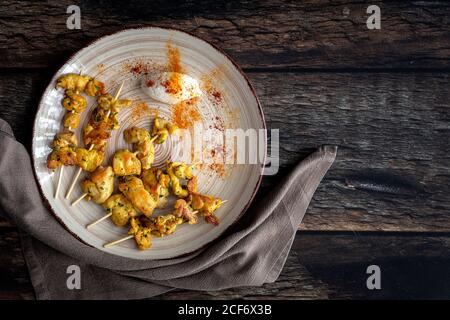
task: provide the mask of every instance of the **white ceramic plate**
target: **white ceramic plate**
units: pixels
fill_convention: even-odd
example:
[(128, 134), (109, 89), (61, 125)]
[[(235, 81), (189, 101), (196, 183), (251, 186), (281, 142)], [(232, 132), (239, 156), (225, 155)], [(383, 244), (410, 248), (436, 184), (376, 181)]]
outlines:
[[(75, 208), (69, 204), (82, 193), (78, 184), (70, 199), (66, 200), (64, 196), (76, 169), (66, 166), (63, 176), (61, 194), (57, 200), (53, 198), (59, 171), (53, 173), (46, 168), (46, 161), (54, 135), (62, 129), (61, 121), (66, 111), (60, 106), (64, 91), (55, 89), (56, 78), (67, 73), (77, 73), (82, 69), (84, 74), (95, 76), (106, 84), (107, 91), (113, 94), (121, 82), (126, 81), (120, 97), (133, 99), (134, 106), (120, 113), (121, 128), (113, 132), (107, 147), (106, 164), (116, 149), (130, 147), (123, 140), (123, 130), (132, 125), (150, 129), (155, 114), (171, 119), (172, 111), (170, 106), (155, 102), (145, 96), (140, 88), (139, 80), (143, 73), (168, 68), (168, 45), (179, 50), (181, 63), (185, 73), (201, 81), (205, 93), (197, 106), (204, 127), (265, 129), (263, 113), (253, 89), (240, 69), (226, 55), (210, 44), (196, 37), (176, 30), (157, 28), (139, 28), (126, 30), (101, 38), (78, 52), (58, 70), (42, 96), (34, 125), (32, 149), (35, 170), (43, 195), (47, 200), (54, 214), (70, 232), (89, 245), (114, 254), (137, 259), (161, 259), (173, 257), (191, 252), (213, 241), (242, 215), (252, 200), (259, 186), (262, 168), (260, 164), (246, 165), (205, 166), (198, 172), (200, 192), (213, 195), (229, 201), (216, 212), (221, 224), (215, 227), (202, 221), (196, 225), (181, 225), (173, 235), (160, 239), (154, 239), (152, 249), (139, 251), (132, 240), (107, 249), (102, 244), (125, 236), (128, 228), (117, 228), (109, 219), (88, 230), (84, 226), (105, 214), (102, 207), (92, 202), (83, 201)], [(156, 148), (156, 166), (162, 165), (179, 145), (176, 139), (172, 138)], [(90, 99), (88, 108), (82, 115), (80, 127), (76, 130), (81, 144), (81, 127), (86, 123), (92, 109), (95, 105), (95, 99)], [(264, 140), (264, 156), (266, 146)]]

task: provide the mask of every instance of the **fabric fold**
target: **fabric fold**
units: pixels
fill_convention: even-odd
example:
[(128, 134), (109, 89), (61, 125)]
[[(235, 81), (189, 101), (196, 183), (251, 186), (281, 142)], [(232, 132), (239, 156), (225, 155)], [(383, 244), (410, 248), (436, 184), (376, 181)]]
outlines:
[[(235, 225), (217, 240), (201, 249), (183, 256), (164, 260), (138, 260), (116, 256), (93, 248), (77, 240), (59, 223), (47, 208), (41, 197), (32, 169), (30, 158), (24, 146), (16, 141), (8, 124), (0, 118), (0, 193), (0, 208), (22, 231), (23, 250), (34, 288), (38, 299), (134, 299), (147, 298), (175, 289), (206, 290), (210, 291), (242, 286), (253, 286), (275, 281), (279, 275), (286, 260), (298, 227), (317, 187), (335, 159), (338, 148), (332, 146), (324, 146), (302, 161), (260, 202), (255, 202)], [(66, 282), (69, 276), (66, 269), (72, 265), (79, 266), (81, 273), (81, 289), (69, 289)]]

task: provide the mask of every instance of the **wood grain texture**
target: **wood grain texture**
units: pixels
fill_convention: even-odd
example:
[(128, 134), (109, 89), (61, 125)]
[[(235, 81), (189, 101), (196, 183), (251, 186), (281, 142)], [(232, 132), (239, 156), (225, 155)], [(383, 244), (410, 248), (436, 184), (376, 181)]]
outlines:
[(53, 66), (61, 63), (67, 56), (96, 38), (128, 27), (155, 26), (178, 28), (192, 33), (220, 46), (245, 68), (415, 68), (450, 68), (450, 4), (446, 1), (423, 2), (419, 1), (369, 2), (381, 6), (382, 21), (381, 30), (368, 30), (366, 24), (368, 3), (360, 0), (348, 1), (295, 1), (281, 0), (247, 1), (152, 1), (136, 0), (128, 1), (126, 7), (120, 2), (92, 0), (80, 2), (82, 21), (81, 30), (67, 30), (66, 23), (68, 6), (75, 3), (70, 0), (55, 1), (1, 1), (0, 6), (0, 68), (28, 68)]
[[(270, 128), (280, 128), (280, 139), (281, 175), (300, 159), (322, 144), (331, 144), (340, 146), (337, 160), (316, 192), (303, 224), (303, 229), (320, 230), (448, 231), (450, 226), (450, 203), (447, 196), (450, 192), (450, 150), (449, 137), (450, 110), (448, 106), (450, 91), (448, 74), (334, 74), (320, 73), (298, 74), (261, 74), (251, 75), (262, 101)], [(275, 182), (279, 177), (267, 178), (265, 183)]]
[[(298, 232), (284, 269), (276, 282), (258, 287), (246, 287), (210, 292), (202, 292), (178, 290), (153, 299), (348, 299), (352, 298), (369, 299), (426, 299), (430, 298), (443, 299), (450, 299), (450, 272), (447, 267), (450, 262), (450, 239), (449, 235), (427, 236), (400, 234), (389, 235), (365, 234), (347, 234), (327, 233), (317, 234), (305, 232)], [(0, 251), (2, 255), (0, 262), (0, 299), (32, 299), (34, 295), (29, 279), (25, 263), (21, 254), (17, 232), (13, 229), (1, 228), (0, 233)], [(366, 268), (372, 264), (380, 266), (382, 274), (382, 291), (369, 291), (366, 286)]]
[(34, 292), (31, 285), (25, 261), (21, 250), (18, 233), (15, 228), (2, 226), (4, 227), (0, 227), (0, 246), (1, 250), (0, 261), (0, 300), (9, 299), (26, 299), (24, 300), (34, 299)]
[[(269, 128), (280, 129), (280, 147), (281, 167), (278, 175), (265, 177), (259, 197), (263, 197), (295, 164), (323, 144), (334, 144), (339, 146), (338, 158), (314, 196), (301, 228), (309, 230), (383, 231), (450, 231), (450, 167), (450, 145), (448, 140), (450, 117), (448, 103), (450, 74), (440, 73), (251, 73), (250, 77), (262, 102)], [(10, 122), (19, 140), (29, 147), (31, 128), (39, 97), (50, 76), (25, 71), (11, 77), (10, 73), (0, 74), (0, 116)]]
[[(241, 288), (211, 292), (175, 291), (155, 299), (371, 299), (450, 298), (450, 250), (450, 199), (450, 154), (449, 150), (450, 112), (448, 105), (450, 71), (450, 4), (446, 1), (370, 1), (381, 7), (382, 29), (370, 31), (366, 26), (368, 3), (360, 0), (340, 1), (323, 0), (317, 1), (272, 0), (252, 1), (155, 1), (131, 0), (126, 4), (102, 0), (81, 2), (82, 30), (66, 29), (67, 7), (74, 1), (62, 0), (57, 2), (43, 1), (0, 1), (0, 116), (10, 123), (18, 139), (30, 149), (32, 124), (40, 96), (55, 70), (70, 55), (98, 37), (129, 27), (156, 26), (176, 28), (190, 32), (220, 46), (248, 71), (262, 101), (269, 128), (280, 128), (281, 167), (278, 175), (265, 178), (258, 197), (262, 197), (298, 162), (322, 144), (335, 144), (340, 147), (337, 160), (315, 194), (282, 273), (277, 282), (256, 288)], [(0, 216), (0, 299), (33, 299), (34, 295), (20, 248), (16, 228)], [(382, 270), (382, 290), (373, 292), (366, 289), (366, 269), (369, 264), (378, 264)], [(394, 231), (378, 233), (365, 231)], [(409, 233), (395, 231), (421, 231)]]

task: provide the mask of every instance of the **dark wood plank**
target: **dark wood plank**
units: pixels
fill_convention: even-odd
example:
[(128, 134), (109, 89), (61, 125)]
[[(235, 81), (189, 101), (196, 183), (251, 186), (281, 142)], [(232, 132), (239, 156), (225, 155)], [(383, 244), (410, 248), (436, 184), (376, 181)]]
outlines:
[[(276, 282), (258, 287), (251, 287), (223, 290), (215, 292), (176, 291), (160, 296), (155, 299), (358, 299), (425, 299), (429, 298), (446, 299), (450, 298), (450, 272), (447, 267), (450, 262), (450, 239), (448, 235), (436, 236), (397, 234), (393, 235), (361, 234), (317, 234), (299, 231), (282, 274)], [(16, 230), (1, 228), (0, 233), (0, 250), (2, 254), (0, 261), (0, 299), (29, 299), (34, 297), (19, 244)], [(366, 286), (366, 268), (373, 263), (381, 267), (382, 290), (376, 291), (368, 290)]]
[(0, 87), (0, 99), (1, 103), (0, 112), (0, 117), (7, 121), (12, 126), (15, 135), (17, 139), (28, 147), (31, 147), (31, 136), (34, 118), (41, 95), (50, 81), (51, 75), (47, 72), (37, 73), (18, 72), (10, 71), (0, 75), (2, 84)]
[[(316, 193), (301, 228), (310, 230), (409, 231), (449, 231), (450, 191), (450, 145), (448, 141), (450, 114), (448, 103), (450, 75), (443, 73), (351, 73), (314, 73), (251, 73), (251, 78), (261, 99), (269, 128), (280, 128), (281, 167), (278, 175), (265, 178), (260, 196), (264, 195), (292, 166), (322, 144), (335, 144), (341, 146), (337, 160)], [(0, 116), (10, 122), (19, 139), (29, 147), (31, 128), (39, 97), (50, 76), (27, 72), (14, 74), (0, 74)]]
[[(446, 195), (450, 193), (450, 177), (449, 173), (450, 145), (448, 141), (450, 114), (448, 103), (450, 77), (446, 74), (345, 74), (310, 73), (306, 74), (256, 74), (252, 76), (265, 109), (269, 126), (273, 128), (280, 128), (281, 164), (281, 175), (300, 159), (321, 144), (334, 144), (340, 147), (337, 160), (316, 193), (304, 221), (303, 228), (313, 230), (351, 230), (426, 231), (450, 231), (450, 203)], [(279, 179), (277, 176), (266, 179), (267, 185)]]
[(25, 261), (21, 250), (19, 238), (17, 230), (15, 228), (2, 226), (4, 227), (0, 227), (0, 246), (1, 250), (0, 261), (0, 300), (9, 299), (34, 299), (34, 292), (31, 285)]
[[(387, 233), (383, 235), (358, 234), (350, 235), (328, 234), (303, 234), (299, 232), (294, 243), (285, 267), (277, 282), (257, 288), (239, 288), (214, 292), (201, 292), (179, 291), (166, 294), (159, 298), (168, 299), (354, 299), (448, 299), (450, 295), (450, 288), (448, 281), (450, 274), (448, 270), (449, 256), (445, 251), (449, 244), (448, 237), (437, 237), (398, 235), (391, 236)], [(367, 267), (374, 264), (381, 268), (381, 290), (368, 290), (366, 286), (367, 274)]]
[(348, 1), (295, 1), (283, 0), (245, 1), (151, 1), (135, 0), (126, 3), (96, 0), (83, 1), (80, 5), (82, 14), (82, 30), (70, 30), (66, 29), (67, 7), (75, 3), (70, 0), (56, 2), (26, 1), (3, 1), (0, 5), (0, 67), (7, 68), (57, 66), (69, 55), (97, 37), (125, 28), (151, 25), (177, 28), (191, 32), (220, 46), (244, 67), (249, 68), (273, 67), (324, 68), (448, 68), (450, 64), (450, 6), (447, 1), (422, 2), (400, 1), (391, 2), (371, 1), (381, 7), (382, 21), (381, 30), (368, 30), (366, 24), (368, 3), (360, 0)]

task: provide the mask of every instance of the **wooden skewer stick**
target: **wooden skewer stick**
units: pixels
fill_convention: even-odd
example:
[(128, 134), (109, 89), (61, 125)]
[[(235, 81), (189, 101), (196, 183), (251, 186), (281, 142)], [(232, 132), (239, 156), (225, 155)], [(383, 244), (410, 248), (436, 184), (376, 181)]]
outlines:
[(123, 88), (124, 82), (123, 80), (114, 98), (113, 102), (114, 102), (118, 99)]
[(111, 216), (112, 216), (112, 213), (109, 213), (105, 215), (99, 219), (87, 225), (86, 228), (88, 229), (92, 227), (106, 219)]
[(58, 179), (57, 185), (54, 196), (55, 199), (58, 198), (60, 188), (63, 174), (64, 172), (64, 165), (62, 165), (60, 169), (60, 171)]
[[(60, 188), (63, 174), (64, 170), (64, 165), (62, 165), (60, 171), (59, 177), (58, 178), (57, 187), (55, 191), (55, 199), (58, 198)], [(66, 128), (69, 130), (72, 130), (72, 128), (70, 127)], [(81, 72), (80, 70), (80, 74), (81, 76)]]
[(87, 193), (83, 193), (81, 196), (72, 203), (72, 206), (75, 206), (76, 205), (87, 196), (89, 195)]
[(106, 248), (116, 245), (120, 243), (128, 240), (133, 238), (135, 236), (133, 235), (129, 235), (125, 237), (108, 243), (104, 244), (104, 246), (102, 247)]
[[(79, 177), (82, 171), (82, 169), (83, 168), (79, 167), (77, 172), (74, 177), (67, 193), (66, 194), (65, 198), (68, 199), (70, 196)], [(91, 151), (94, 147), (94, 145), (91, 145), (89, 149), (87, 150)], [(74, 205), (73, 203), (72, 205)]]
[[(65, 198), (68, 199), (70, 196), (81, 173), (82, 172), (82, 168), (80, 167), (77, 172), (73, 179)], [(113, 102), (115, 102), (118, 98), (119, 97), (123, 87), (124, 83), (125, 82), (122, 82), (114, 98)], [(108, 119), (110, 115), (111, 111), (112, 110), (109, 110), (107, 111), (105, 119)], [(90, 148), (87, 150), (91, 151), (94, 147), (94, 144), (91, 144)], [(78, 202), (75, 201), (72, 205), (72, 206), (78, 203)]]

